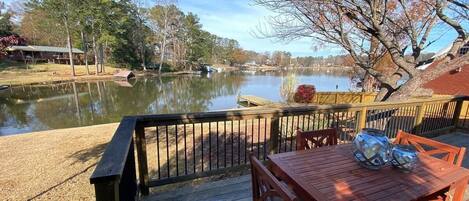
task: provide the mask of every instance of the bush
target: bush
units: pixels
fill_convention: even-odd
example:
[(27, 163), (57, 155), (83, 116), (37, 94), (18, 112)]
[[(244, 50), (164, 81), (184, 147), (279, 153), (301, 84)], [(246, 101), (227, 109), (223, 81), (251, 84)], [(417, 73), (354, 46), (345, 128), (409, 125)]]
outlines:
[(316, 92), (315, 86), (313, 85), (299, 85), (294, 95), (294, 101), (297, 103), (312, 103)]

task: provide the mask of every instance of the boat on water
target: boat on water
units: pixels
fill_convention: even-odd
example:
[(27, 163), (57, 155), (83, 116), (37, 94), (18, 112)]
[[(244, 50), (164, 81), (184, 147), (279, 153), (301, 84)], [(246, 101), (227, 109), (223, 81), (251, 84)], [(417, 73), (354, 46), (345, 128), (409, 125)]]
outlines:
[(8, 89), (10, 87), (6, 85), (0, 85), (0, 91), (3, 91)]

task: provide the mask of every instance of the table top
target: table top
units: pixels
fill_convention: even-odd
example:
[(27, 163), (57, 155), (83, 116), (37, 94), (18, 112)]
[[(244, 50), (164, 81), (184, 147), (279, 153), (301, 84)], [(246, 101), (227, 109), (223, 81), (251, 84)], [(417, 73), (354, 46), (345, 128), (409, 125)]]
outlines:
[(269, 156), (271, 170), (292, 186), (297, 195), (304, 200), (414, 200), (431, 194), (447, 187), (459, 180), (464, 179), (469, 177), (469, 170), (459, 167), (454, 166), (442, 160), (429, 156), (421, 154), (418, 155), (419, 159), (417, 166), (411, 173), (404, 173), (392, 167), (388, 166), (378, 170), (371, 170), (361, 167), (354, 159), (352, 154), (353, 148), (351, 144), (345, 144), (343, 145), (331, 146), (299, 151), (276, 154)]

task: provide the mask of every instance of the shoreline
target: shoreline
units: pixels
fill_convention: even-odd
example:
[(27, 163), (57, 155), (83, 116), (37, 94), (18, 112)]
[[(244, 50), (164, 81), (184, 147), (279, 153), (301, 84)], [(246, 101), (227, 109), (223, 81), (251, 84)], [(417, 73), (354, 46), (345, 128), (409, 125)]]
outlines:
[[(66, 83), (73, 82), (80, 82), (100, 80), (113, 80), (116, 72), (128, 70), (124, 68), (115, 68), (106, 66), (106, 72), (96, 75), (91, 67), (89, 76), (84, 65), (75, 65), (76, 77), (71, 76), (71, 70), (68, 65), (58, 64), (37, 64), (27, 69), (22, 69), (14, 66), (0, 69), (0, 86), (16, 87), (21, 86), (34, 86)], [(227, 72), (247, 70), (253, 70), (262, 72), (271, 71), (298, 70), (324, 70), (328, 69), (333, 70), (340, 70), (349, 71), (352, 67), (337, 67), (333, 66), (329, 67), (317, 67), (287, 68), (267, 66), (263, 66), (242, 68), (218, 64), (213, 66), (218, 66), (223, 69), (223, 72)], [(158, 70), (150, 69), (146, 71), (140, 70), (131, 70), (135, 75), (136, 77), (155, 76), (166, 76), (189, 75), (197, 75), (202, 73), (199, 71), (185, 71), (187, 70), (179, 71), (158, 73)]]

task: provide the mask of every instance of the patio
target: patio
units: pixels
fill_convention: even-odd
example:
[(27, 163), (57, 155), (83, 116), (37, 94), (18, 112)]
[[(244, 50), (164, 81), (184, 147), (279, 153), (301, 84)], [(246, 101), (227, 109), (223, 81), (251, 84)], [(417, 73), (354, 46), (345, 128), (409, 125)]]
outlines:
[[(465, 134), (469, 121), (466, 121), (468, 114), (466, 97), (443, 97), (429, 99), (387, 103), (349, 104), (287, 107), (281, 108), (261, 108), (246, 110), (235, 110), (201, 113), (133, 116), (123, 119), (90, 180), (95, 185), (96, 200), (133, 200), (137, 199), (150, 200), (251, 200), (251, 186), (247, 153), (253, 153), (259, 160), (266, 160), (268, 156), (278, 153), (289, 153), (296, 149), (296, 130), (318, 130), (333, 127), (337, 132), (337, 143), (344, 146), (351, 142), (358, 131), (364, 128), (375, 128), (384, 131), (389, 138), (395, 138), (398, 130), (406, 131), (427, 138), (435, 137), (439, 141), (457, 146), (469, 147), (469, 135)], [(349, 164), (356, 164), (345, 155), (336, 158)], [(462, 166), (469, 167), (469, 157), (466, 156)], [(434, 168), (431, 164), (436, 163), (430, 161), (426, 167)], [(424, 192), (434, 192), (429, 189)]]
[[(222, 200), (231, 201), (245, 201), (252, 200), (251, 187), (251, 175), (244, 175), (242, 176), (216, 181), (208, 182), (201, 184), (194, 185), (190, 184), (186, 184), (175, 189), (160, 191), (156, 190), (142, 200), (146, 201), (200, 201), (204, 200), (211, 201), (218, 201)], [(459, 131), (432, 138), (438, 141), (456, 146), (469, 148), (469, 136), (468, 131)], [(465, 157), (463, 161), (463, 167), (469, 168), (469, 157)], [(469, 186), (465, 194), (465, 200), (469, 199)]]

